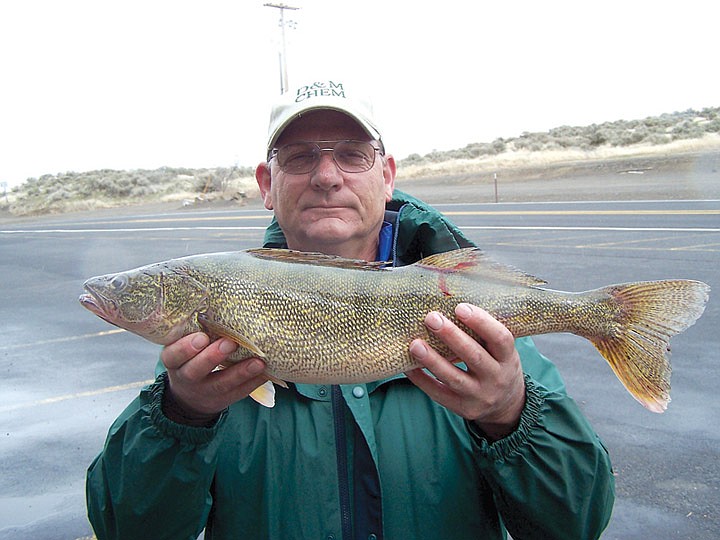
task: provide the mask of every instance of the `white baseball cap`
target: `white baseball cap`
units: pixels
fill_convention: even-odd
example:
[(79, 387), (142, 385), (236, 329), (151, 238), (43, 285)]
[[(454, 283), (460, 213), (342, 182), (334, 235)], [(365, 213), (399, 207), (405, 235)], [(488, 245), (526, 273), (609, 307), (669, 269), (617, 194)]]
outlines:
[(314, 81), (291, 90), (281, 95), (279, 101), (272, 106), (268, 135), (267, 151), (271, 151), (284, 129), (293, 121), (309, 111), (323, 109), (335, 110), (346, 114), (351, 117), (374, 139), (380, 141), (381, 137), (380, 131), (374, 119), (372, 105), (366, 97), (355, 93), (350, 86), (340, 81), (332, 80), (325, 81)]

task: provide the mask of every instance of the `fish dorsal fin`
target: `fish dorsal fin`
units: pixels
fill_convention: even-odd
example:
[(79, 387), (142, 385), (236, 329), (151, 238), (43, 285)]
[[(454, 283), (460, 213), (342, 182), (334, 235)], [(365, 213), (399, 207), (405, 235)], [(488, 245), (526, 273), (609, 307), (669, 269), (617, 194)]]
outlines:
[(337, 256), (318, 253), (275, 248), (254, 248), (245, 251), (250, 255), (258, 258), (282, 262), (341, 268), (364, 270), (383, 270), (385, 265), (392, 264), (389, 262), (373, 262), (356, 259), (350, 259)]
[(545, 281), (513, 267), (493, 260), (477, 248), (463, 248), (442, 253), (430, 255), (415, 263), (418, 266), (443, 273), (463, 273), (470, 278), (475, 277), (505, 283), (529, 286), (545, 285)]

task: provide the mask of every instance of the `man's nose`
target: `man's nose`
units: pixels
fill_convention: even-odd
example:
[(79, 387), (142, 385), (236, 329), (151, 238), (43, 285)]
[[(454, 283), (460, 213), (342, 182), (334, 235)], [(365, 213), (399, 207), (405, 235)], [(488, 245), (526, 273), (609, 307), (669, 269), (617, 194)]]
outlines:
[(312, 173), (311, 184), (318, 189), (329, 190), (339, 187), (343, 181), (342, 173), (333, 159), (332, 151), (322, 151), (319, 163)]

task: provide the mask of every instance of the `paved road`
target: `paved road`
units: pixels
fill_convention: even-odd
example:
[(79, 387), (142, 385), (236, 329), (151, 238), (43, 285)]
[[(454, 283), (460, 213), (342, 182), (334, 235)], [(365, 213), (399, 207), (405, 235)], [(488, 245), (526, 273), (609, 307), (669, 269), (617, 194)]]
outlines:
[[(152, 374), (159, 348), (110, 326), (81, 308), (76, 301), (84, 278), (168, 258), (203, 252), (240, 249), (259, 245), (270, 214), (256, 207), (247, 210), (126, 216), (60, 217), (0, 223), (0, 508), (0, 539), (75, 539), (91, 533), (85, 517), (83, 486), (85, 469), (101, 447), (108, 426)], [(720, 347), (720, 303), (713, 297), (703, 318), (690, 330), (674, 339), (673, 401), (665, 415), (647, 413), (625, 391), (590, 344), (572, 335), (538, 336), (539, 348), (558, 363), (569, 387), (611, 451), (617, 478), (618, 502), (604, 539), (714, 539), (720, 536), (720, 433), (717, 428), (719, 375), (717, 351)], [(490, 204), (450, 204), (437, 206), (465, 229), (469, 236), (496, 258), (548, 280), (550, 287), (580, 291), (616, 282), (673, 277), (701, 279), (720, 292), (720, 201)]]

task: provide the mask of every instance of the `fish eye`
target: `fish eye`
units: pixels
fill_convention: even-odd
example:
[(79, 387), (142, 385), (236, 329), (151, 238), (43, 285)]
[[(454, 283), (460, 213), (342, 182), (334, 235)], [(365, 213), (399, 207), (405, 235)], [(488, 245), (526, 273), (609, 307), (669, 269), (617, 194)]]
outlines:
[(128, 283), (128, 277), (124, 274), (119, 274), (112, 278), (109, 283), (109, 287), (115, 292), (121, 292), (127, 287)]

